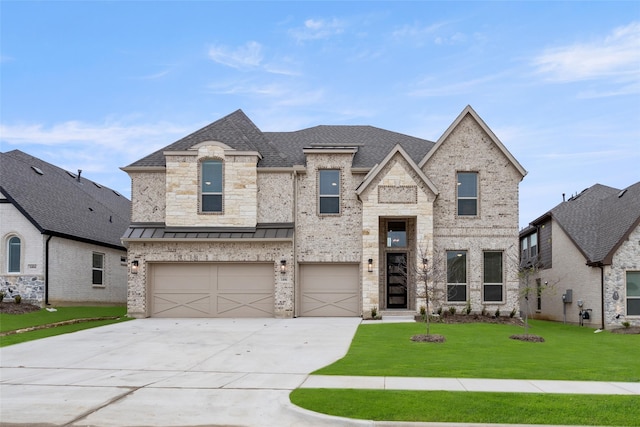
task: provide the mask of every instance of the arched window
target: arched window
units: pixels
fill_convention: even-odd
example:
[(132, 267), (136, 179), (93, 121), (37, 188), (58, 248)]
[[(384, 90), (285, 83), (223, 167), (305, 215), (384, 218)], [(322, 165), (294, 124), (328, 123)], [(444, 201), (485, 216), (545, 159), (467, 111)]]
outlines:
[(19, 237), (13, 235), (8, 241), (8, 248), (7, 252), (8, 256), (7, 264), (8, 268), (8, 273), (19, 273), (21, 264), (21, 241)]

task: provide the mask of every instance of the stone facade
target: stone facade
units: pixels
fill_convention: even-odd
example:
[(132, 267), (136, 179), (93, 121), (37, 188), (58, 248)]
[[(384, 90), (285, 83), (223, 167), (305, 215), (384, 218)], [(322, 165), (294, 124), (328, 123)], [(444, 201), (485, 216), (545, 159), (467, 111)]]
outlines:
[[(379, 163), (367, 168), (353, 168), (354, 158), (362, 148), (332, 141), (323, 146), (321, 141), (303, 149), (304, 165), (273, 168), (259, 166), (260, 154), (236, 151), (219, 142), (201, 142), (183, 151), (165, 152), (166, 174), (158, 173), (159, 167), (144, 173), (143, 165), (126, 170), (132, 178), (133, 222), (163, 223), (168, 227), (211, 229), (254, 227), (258, 224), (294, 224), (294, 236), (288, 241), (266, 241), (184, 238), (179, 241), (132, 239), (128, 242), (130, 260), (138, 260), (140, 267), (137, 274), (129, 274), (129, 314), (139, 317), (150, 316), (148, 266), (156, 262), (274, 262), (275, 315), (280, 318), (299, 315), (301, 285), (298, 275), (301, 264), (360, 265), (359, 314), (368, 318), (372, 309), (385, 310), (387, 254), (399, 249), (388, 247), (385, 227), (389, 222), (402, 221), (407, 225), (408, 239), (401, 251), (407, 254), (408, 277), (406, 311), (419, 311), (424, 290), (414, 272), (425, 257), (435, 263), (447, 249), (468, 250), (469, 291), (473, 311), (500, 309), (506, 315), (518, 306), (517, 261), (514, 265), (507, 261), (518, 257), (518, 186), (525, 172), (471, 109), (467, 107), (422, 164), (417, 164), (399, 144)], [(224, 161), (224, 211), (221, 215), (199, 213), (199, 162), (207, 157)], [(503, 301), (485, 305), (482, 300), (482, 255), (485, 250), (502, 251), (504, 255)], [(479, 214), (472, 218), (456, 215), (456, 173), (460, 171), (473, 171), (479, 174)], [(339, 212), (335, 214), (319, 213), (319, 173), (327, 169), (340, 171)], [(286, 275), (279, 274), (278, 267), (283, 260), (288, 266)], [(447, 269), (440, 262), (434, 269)]]
[(630, 316), (626, 315), (626, 273), (630, 271), (640, 271), (640, 226), (637, 226), (627, 239), (620, 245), (615, 254), (611, 266), (605, 268), (604, 279), (604, 303), (605, 313), (604, 315), (606, 327), (621, 327), (623, 322), (629, 322), (631, 325), (640, 326), (640, 316)]

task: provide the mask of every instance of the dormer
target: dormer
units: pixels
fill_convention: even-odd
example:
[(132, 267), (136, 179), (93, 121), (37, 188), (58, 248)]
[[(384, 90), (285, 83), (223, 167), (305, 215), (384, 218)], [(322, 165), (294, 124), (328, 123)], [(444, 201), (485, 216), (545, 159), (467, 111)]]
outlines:
[(239, 151), (219, 141), (205, 141), (194, 145), (187, 150), (163, 152), (166, 162), (166, 214), (165, 221), (167, 226), (210, 227), (255, 227), (257, 220), (257, 164), (262, 156), (256, 151)]

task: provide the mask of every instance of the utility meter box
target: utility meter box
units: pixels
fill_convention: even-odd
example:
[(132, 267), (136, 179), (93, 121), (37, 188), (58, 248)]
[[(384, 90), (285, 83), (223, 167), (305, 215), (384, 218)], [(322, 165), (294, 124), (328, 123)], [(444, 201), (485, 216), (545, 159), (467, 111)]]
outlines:
[(566, 303), (571, 303), (572, 301), (572, 289), (567, 289), (563, 295), (562, 296), (563, 302)]

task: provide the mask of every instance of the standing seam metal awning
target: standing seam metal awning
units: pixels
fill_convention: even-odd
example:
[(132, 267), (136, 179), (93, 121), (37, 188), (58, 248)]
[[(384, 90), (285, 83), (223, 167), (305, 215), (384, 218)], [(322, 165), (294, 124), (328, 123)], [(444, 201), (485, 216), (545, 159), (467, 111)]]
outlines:
[(196, 240), (200, 239), (241, 240), (245, 239), (282, 240), (289, 240), (293, 239), (294, 231), (294, 223), (280, 223), (258, 224), (254, 227), (216, 227), (168, 227), (164, 224), (156, 223), (145, 223), (135, 224), (129, 225), (122, 238), (123, 241), (137, 240), (172, 239), (179, 239)]

